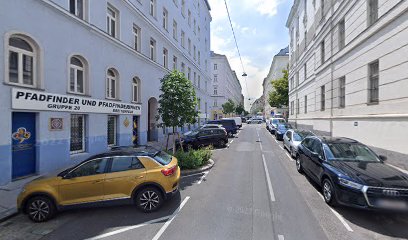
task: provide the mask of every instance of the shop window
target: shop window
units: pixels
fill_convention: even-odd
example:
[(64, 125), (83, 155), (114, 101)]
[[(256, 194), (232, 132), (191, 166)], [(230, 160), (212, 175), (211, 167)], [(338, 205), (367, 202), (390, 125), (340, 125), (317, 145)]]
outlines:
[(108, 146), (112, 146), (117, 144), (117, 116), (110, 115), (108, 116), (107, 133), (107, 142)]
[(72, 116), (71, 114), (70, 131), (70, 150), (71, 154), (80, 153), (85, 151), (85, 135), (86, 131), (85, 120), (85, 115), (81, 115), (73, 114)]

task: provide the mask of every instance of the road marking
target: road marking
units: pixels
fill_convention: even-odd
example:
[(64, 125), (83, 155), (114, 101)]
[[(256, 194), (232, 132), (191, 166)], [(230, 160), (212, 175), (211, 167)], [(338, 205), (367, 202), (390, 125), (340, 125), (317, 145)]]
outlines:
[(292, 161), (296, 161), (287, 153), (285, 153), (291, 162)]
[(353, 231), (349, 225), (342, 216), (341, 214), (340, 214), (336, 211), (330, 207), (330, 209), (334, 214), (341, 222), (349, 232), (353, 232)]
[(284, 236), (282, 235), (278, 235), (278, 240), (284, 240)]
[(198, 185), (201, 184), (201, 183), (207, 175), (209, 172), (210, 171), (206, 171), (205, 173), (204, 171), (204, 174), (197, 183)]
[(158, 240), (171, 223), (175, 218), (187, 202), (190, 198), (190, 196), (187, 196), (176, 210), (175, 210), (170, 219), (168, 219), (164, 225), (162, 227), (157, 233), (152, 240)]
[(274, 139), (277, 144), (279, 144), (279, 142), (275, 139)]
[(194, 176), (198, 175), (202, 175), (204, 173), (201, 172), (199, 173), (197, 173), (189, 175), (181, 176), (181, 178), (185, 178)]
[(264, 154), (262, 154), (262, 156), (264, 167), (265, 172), (267, 180), (268, 187), (270, 195), (270, 200), (273, 202), (275, 202), (275, 197), (272, 186), (270, 178), (268, 169), (266, 163)]
[(279, 146), (283, 151), (284, 149), (280, 144)]
[(263, 151), (262, 143), (260, 141), (260, 150)]
[(122, 233), (128, 231), (135, 229), (151, 224), (163, 221), (168, 219), (172, 216), (170, 214), (169, 216), (163, 217), (156, 219), (148, 221), (144, 223), (132, 226), (127, 227), (110, 232), (103, 234), (90, 238), (86, 239), (89, 240), (96, 240), (108, 237)]
[(232, 144), (234, 140), (232, 140), (231, 139), (230, 144)]

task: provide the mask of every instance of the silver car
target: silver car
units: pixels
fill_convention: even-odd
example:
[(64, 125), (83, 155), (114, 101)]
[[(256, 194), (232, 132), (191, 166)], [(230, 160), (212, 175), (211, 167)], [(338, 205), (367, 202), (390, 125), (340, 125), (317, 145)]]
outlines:
[(283, 139), (283, 145), (290, 153), (293, 159), (297, 157), (297, 153), (298, 147), (301, 142), (305, 137), (310, 136), (314, 136), (314, 134), (312, 132), (308, 131), (296, 130), (290, 129), (284, 134)]

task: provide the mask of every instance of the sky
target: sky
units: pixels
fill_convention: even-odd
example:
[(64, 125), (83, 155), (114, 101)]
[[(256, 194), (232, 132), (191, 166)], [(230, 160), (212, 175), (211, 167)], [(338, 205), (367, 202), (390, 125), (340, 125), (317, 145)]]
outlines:
[(227, 3), (242, 59), (245, 71), (247, 74), (246, 80), (241, 76), (243, 71), (229, 22), (224, 0), (209, 0), (211, 11), (212, 20), (211, 25), (211, 50), (217, 53), (226, 55), (233, 70), (237, 71), (245, 99), (245, 108), (249, 110), (250, 104), (262, 95), (262, 84), (263, 80), (267, 75), (274, 55), (278, 53), (280, 49), (285, 48), (289, 43), (288, 29), (286, 27), (286, 21), (288, 17), (293, 0), (227, 0)]

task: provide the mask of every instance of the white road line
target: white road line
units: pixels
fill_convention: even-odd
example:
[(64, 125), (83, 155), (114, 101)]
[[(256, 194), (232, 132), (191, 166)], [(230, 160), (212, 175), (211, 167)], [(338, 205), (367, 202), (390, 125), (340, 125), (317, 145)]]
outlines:
[(283, 151), (284, 149), (280, 144), (279, 146)]
[(181, 178), (185, 178), (194, 176), (198, 175), (202, 175), (204, 173), (201, 172), (199, 173), (197, 173), (189, 175), (181, 176)]
[(265, 172), (267, 180), (268, 187), (270, 195), (270, 200), (273, 202), (275, 202), (275, 197), (272, 186), (270, 178), (268, 169), (266, 163), (264, 154), (262, 154), (262, 156), (264, 167)]
[(294, 159), (287, 153), (285, 153), (289, 159), (290, 161), (294, 161)]
[(261, 142), (260, 143), (260, 150), (263, 151), (263, 148)]
[(86, 239), (89, 240), (96, 240), (108, 237), (122, 233), (128, 231), (135, 229), (151, 224), (163, 221), (168, 219), (172, 216), (170, 214), (169, 216), (163, 217), (156, 219), (148, 221), (144, 223), (132, 226), (127, 227), (110, 232), (103, 234), (90, 238)]
[(341, 214), (340, 214), (336, 211), (334, 209), (330, 208), (330, 209), (334, 214), (340, 221), (345, 227), (349, 232), (353, 232), (353, 231), (349, 225), (344, 219)]
[(279, 144), (279, 142), (275, 139), (274, 139), (277, 144)]
[(232, 144), (234, 140), (232, 140), (231, 139), (230, 144)]
[(157, 233), (152, 240), (158, 240), (171, 223), (175, 218), (187, 202), (190, 198), (191, 197), (187, 196), (176, 210), (175, 210), (170, 219), (167, 220), (167, 221)]
[(278, 240), (284, 240), (284, 236), (282, 235), (278, 235)]
[(209, 171), (205, 171), (207, 172), (204, 172), (204, 174), (197, 183), (198, 185), (201, 184), (201, 183), (207, 175), (208, 175)]

